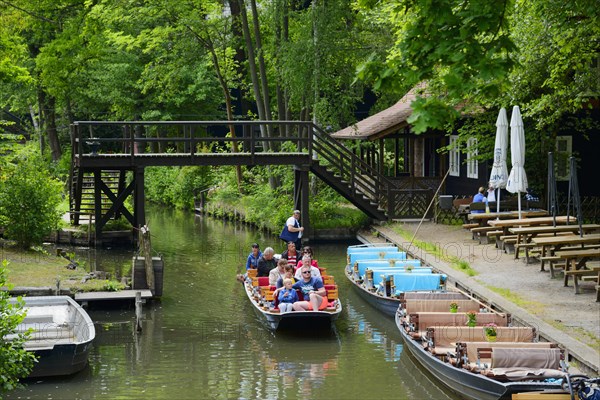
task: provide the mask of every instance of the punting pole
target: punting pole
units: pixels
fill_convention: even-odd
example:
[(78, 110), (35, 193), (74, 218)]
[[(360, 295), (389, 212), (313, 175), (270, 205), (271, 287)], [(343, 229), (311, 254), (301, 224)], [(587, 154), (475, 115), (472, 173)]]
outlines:
[(438, 193), (445, 181), (450, 171), (450, 167), (446, 173), (436, 191), (430, 202), (428, 207), (423, 216), (409, 244), (408, 248), (410, 248), (419, 230), (422, 223), (430, 209), (437, 196)]

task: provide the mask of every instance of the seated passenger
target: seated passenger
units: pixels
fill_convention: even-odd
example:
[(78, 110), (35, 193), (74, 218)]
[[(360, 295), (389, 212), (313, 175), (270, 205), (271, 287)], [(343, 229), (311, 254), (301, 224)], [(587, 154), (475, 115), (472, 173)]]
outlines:
[(309, 246), (304, 246), (302, 250), (302, 255), (308, 255), (310, 256), (312, 260), (311, 265), (315, 266), (315, 267), (319, 268), (318, 262), (319, 261), (315, 259), (313, 251), (311, 247)]
[(293, 304), (299, 300), (297, 293), (295, 289), (293, 289), (293, 284), (291, 279), (285, 278), (283, 281), (284, 287), (276, 290), (276, 293), (278, 290), (278, 307), (282, 313), (285, 312), (289, 312), (293, 311)]
[(258, 266), (258, 262), (259, 258), (263, 255), (259, 248), (259, 244), (255, 243), (253, 245), (252, 243), (252, 248), (251, 252), (248, 256), (246, 266), (246, 270), (251, 269), (256, 269)]
[(293, 309), (296, 311), (300, 311), (317, 310), (325, 308), (327, 304), (326, 295), (326, 290), (321, 279), (317, 277), (313, 277), (311, 274), (311, 270), (308, 266), (304, 266), (299, 270), (302, 277), (299, 281), (292, 285), (292, 289), (300, 289), (303, 295), (304, 299), (303, 301), (298, 301), (293, 304)]
[[(312, 255), (306, 252), (303, 252), (302, 260), (298, 262), (295, 268), (296, 273), (300, 267), (304, 265), (310, 265), (318, 269), (319, 267), (317, 261), (313, 259)], [(306, 258), (310, 259), (310, 264), (306, 264), (304, 260)]]
[(274, 258), (274, 250), (270, 247), (266, 247), (261, 258), (259, 258), (257, 265), (258, 272), (257, 275), (259, 277), (268, 277), (271, 270), (276, 268), (276, 262)]
[(288, 265), (292, 265), (295, 269), (295, 267), (302, 257), (296, 248), (296, 244), (292, 241), (290, 241), (287, 245), (287, 250), (282, 253), (281, 256), (282, 259), (286, 259), (288, 263)]
[(316, 267), (312, 265), (312, 260), (309, 255), (305, 255), (301, 261), (302, 265), (301, 267), (297, 269), (294, 277), (298, 280), (302, 279), (301, 270), (305, 267), (309, 267), (311, 273), (313, 277), (321, 278), (321, 274), (319, 268)]
[(276, 287), (279, 288), (283, 287), (283, 279), (288, 278), (292, 280), (292, 283), (295, 283), (296, 281), (294, 277), (294, 270), (292, 266), (286, 264), (285, 269), (285, 274), (283, 278), (278, 279), (277, 284), (276, 282)]
[(277, 268), (272, 269), (269, 274), (269, 284), (272, 286), (276, 286), (278, 282), (278, 280), (283, 279), (285, 276), (285, 269), (287, 266), (287, 260), (283, 259), (279, 259), (277, 263)]

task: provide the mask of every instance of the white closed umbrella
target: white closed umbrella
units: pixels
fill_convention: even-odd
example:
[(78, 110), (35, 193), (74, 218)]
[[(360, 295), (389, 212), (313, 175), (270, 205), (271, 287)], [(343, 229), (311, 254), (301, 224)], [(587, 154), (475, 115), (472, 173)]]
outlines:
[(518, 206), (519, 218), (521, 218), (521, 193), (527, 192), (528, 183), (526, 173), (524, 168), (525, 158), (525, 136), (523, 123), (521, 114), (518, 106), (514, 106), (512, 112), (510, 125), (511, 131), (510, 137), (511, 159), (512, 168), (509, 175), (506, 188), (510, 193), (518, 193)]
[(505, 108), (501, 108), (496, 123), (496, 133), (494, 151), (494, 160), (489, 182), (494, 189), (498, 189), (497, 200), (497, 212), (500, 211), (500, 188), (506, 188), (508, 177), (508, 171), (506, 161), (506, 156), (508, 137), (508, 122)]

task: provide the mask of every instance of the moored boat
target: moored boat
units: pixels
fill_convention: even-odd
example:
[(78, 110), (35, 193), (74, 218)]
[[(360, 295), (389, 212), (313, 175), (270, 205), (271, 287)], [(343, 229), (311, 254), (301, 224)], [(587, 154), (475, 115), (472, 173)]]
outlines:
[(33, 297), (22, 297), (25, 304), (26, 317), (17, 328), (17, 333), (25, 332), (31, 329), (29, 339), (23, 344), (26, 350), (34, 353), (38, 359), (29, 377), (41, 377), (67, 375), (73, 374), (83, 369), (88, 364), (88, 357), (95, 335), (94, 324), (86, 311), (69, 296), (37, 296)]
[[(405, 342), (405, 347), (428, 372), (453, 391), (468, 399), (505, 399), (516, 393), (559, 390), (567, 375), (563, 352), (556, 344), (548, 342), (538, 342), (535, 327), (511, 327), (510, 315), (495, 311), (478, 301), (465, 295), (462, 299), (444, 299), (445, 294), (430, 293), (427, 297), (407, 296), (400, 305), (395, 316), (396, 324)], [(457, 305), (460, 310), (467, 312), (456, 312)]]
[[(274, 331), (280, 329), (298, 327), (306, 328), (310, 327), (321, 328), (331, 328), (333, 323), (342, 312), (342, 306), (339, 300), (338, 288), (331, 275), (323, 278), (326, 295), (319, 310), (280, 312), (277, 299), (273, 294), (276, 288), (269, 284), (269, 277), (256, 277), (248, 276), (243, 283), (246, 294), (256, 312), (268, 328)], [(298, 299), (303, 300), (302, 292), (297, 289)]]
[(384, 243), (382, 244), (367, 244), (348, 247), (347, 256), (348, 263), (345, 272), (346, 276), (364, 300), (390, 317), (394, 317), (404, 293), (416, 291), (438, 291), (444, 289), (447, 276), (443, 274), (435, 273), (431, 268), (422, 266), (420, 260), (408, 259), (406, 253), (399, 251), (397, 247)]

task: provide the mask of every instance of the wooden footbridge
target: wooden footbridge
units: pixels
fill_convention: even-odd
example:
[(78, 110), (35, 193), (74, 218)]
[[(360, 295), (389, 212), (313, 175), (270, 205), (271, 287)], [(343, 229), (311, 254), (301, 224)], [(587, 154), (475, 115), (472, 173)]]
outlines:
[[(383, 176), (374, 168), (360, 159), (349, 149), (331, 137), (319, 127), (311, 122), (279, 121), (79, 121), (71, 125), (72, 157), (70, 176), (70, 208), (72, 221), (76, 226), (85, 214), (95, 221), (96, 244), (102, 243), (102, 229), (109, 220), (123, 216), (136, 228), (145, 224), (144, 169), (149, 166), (292, 165), (295, 172), (294, 207), (303, 211), (303, 226), (310, 233), (308, 186), (308, 173), (312, 172), (374, 220), (384, 220), (401, 217), (403, 205), (416, 200), (414, 192), (396, 187), (392, 181)], [(132, 195), (133, 210), (129, 210), (125, 202)]]

